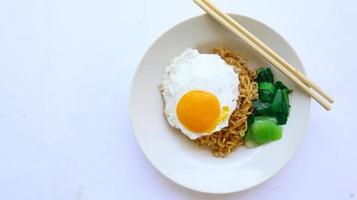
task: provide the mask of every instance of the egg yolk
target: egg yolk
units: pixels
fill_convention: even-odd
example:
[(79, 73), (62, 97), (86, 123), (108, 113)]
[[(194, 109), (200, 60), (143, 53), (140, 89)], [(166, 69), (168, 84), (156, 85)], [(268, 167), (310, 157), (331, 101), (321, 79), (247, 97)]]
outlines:
[(177, 104), (176, 113), (181, 123), (189, 130), (197, 133), (201, 133), (209, 131), (214, 129), (216, 125), (217, 121), (220, 117), (221, 112), (220, 105), (218, 98), (213, 94), (205, 91), (199, 90), (192, 90), (183, 95)]

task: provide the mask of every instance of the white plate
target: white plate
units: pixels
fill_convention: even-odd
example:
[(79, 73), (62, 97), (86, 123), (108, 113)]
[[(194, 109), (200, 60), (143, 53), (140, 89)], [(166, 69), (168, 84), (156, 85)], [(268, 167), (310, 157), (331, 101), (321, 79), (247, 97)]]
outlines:
[[(180, 54), (187, 47), (196, 48), (203, 52), (209, 52), (211, 48), (220, 46), (240, 52), (249, 59), (248, 65), (252, 68), (271, 65), (243, 43), (237, 37), (226, 30), (207, 15), (201, 15), (187, 20), (175, 26), (162, 35), (150, 48), (143, 58), (136, 72), (132, 85), (130, 105), (132, 125), (138, 142), (145, 155), (155, 168), (168, 178), (176, 183), (193, 190), (209, 193), (229, 193), (241, 191), (257, 185), (267, 180), (279, 171), (289, 160), (302, 142), (307, 126), (310, 110), (311, 99), (283, 75), (272, 67), (273, 72), (276, 80), (281, 80), (294, 90), (290, 96), (291, 110), (287, 125), (284, 125), (283, 139), (252, 149), (240, 148), (224, 159), (213, 157), (210, 151), (199, 147), (174, 129), (170, 128), (163, 115), (163, 102), (159, 93), (158, 86), (163, 70), (169, 61)], [(303, 73), (304, 69), (295, 52), (283, 38), (269, 27), (253, 19), (237, 15), (230, 15)]]

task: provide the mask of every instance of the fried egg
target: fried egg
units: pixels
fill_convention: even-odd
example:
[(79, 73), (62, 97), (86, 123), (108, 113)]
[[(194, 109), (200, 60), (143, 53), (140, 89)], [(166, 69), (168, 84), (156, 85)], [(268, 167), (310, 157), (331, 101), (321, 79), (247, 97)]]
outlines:
[(189, 138), (193, 140), (220, 130), (225, 127), (227, 127), (230, 116), (237, 106), (239, 78), (238, 80), (238, 72), (234, 71), (233, 67), (227, 64), (217, 54), (200, 54), (196, 49), (187, 49), (171, 61), (166, 68), (162, 77), (160, 85), (160, 90), (165, 104), (164, 109), (165, 116), (169, 124), (173, 127), (178, 129)]

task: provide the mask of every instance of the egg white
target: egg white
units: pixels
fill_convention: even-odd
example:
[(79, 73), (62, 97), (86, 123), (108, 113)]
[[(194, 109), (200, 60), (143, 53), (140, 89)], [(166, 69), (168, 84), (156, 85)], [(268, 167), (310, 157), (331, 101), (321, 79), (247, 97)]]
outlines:
[[(193, 140), (205, 135), (209, 135), (216, 131), (228, 126), (228, 122), (231, 114), (236, 108), (237, 104), (239, 79), (238, 78), (238, 74), (234, 71), (233, 67), (227, 64), (217, 54), (200, 54), (197, 50), (188, 48), (182, 53), (171, 61), (165, 69), (160, 85), (160, 89), (165, 105), (163, 110), (168, 122), (171, 126), (180, 130), (184, 134)], [(176, 114), (176, 106), (182, 96), (192, 90), (203, 90), (212, 93), (218, 98), (221, 108), (225, 106), (229, 107), (229, 113), (228, 117), (219, 123), (217, 125), (213, 131), (202, 133), (196, 133), (189, 130), (182, 125)]]

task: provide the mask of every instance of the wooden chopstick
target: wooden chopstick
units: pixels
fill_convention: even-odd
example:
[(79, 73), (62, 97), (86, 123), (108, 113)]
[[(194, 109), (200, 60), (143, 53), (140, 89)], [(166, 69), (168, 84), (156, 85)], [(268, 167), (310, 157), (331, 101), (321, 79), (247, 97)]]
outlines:
[(331, 110), (331, 105), (319, 96), (307, 86), (299, 79), (281, 64), (277, 61), (260, 47), (252, 41), (246, 36), (238, 30), (227, 21), (218, 14), (211, 8), (201, 0), (194, 0), (195, 3), (221, 24), (234, 33), (247, 43), (247, 44), (253, 48), (264, 57), (271, 63), (280, 71), (287, 76), (297, 84), (301, 89), (307, 93), (312, 97), (321, 105), (327, 110)]
[(204, 3), (214, 11), (242, 33), (249, 39), (259, 46), (262, 49), (266, 52), (273, 58), (279, 62), (296, 76), (303, 82), (308, 86), (309, 86), (326, 99), (331, 103), (335, 102), (334, 101), (332, 97), (331, 97), (326, 93), (319, 87), (298, 70), (292, 66), (284, 59), (266, 45), (236, 21), (227, 14), (221, 11), (215, 6), (214, 6), (210, 0), (202, 0)]

